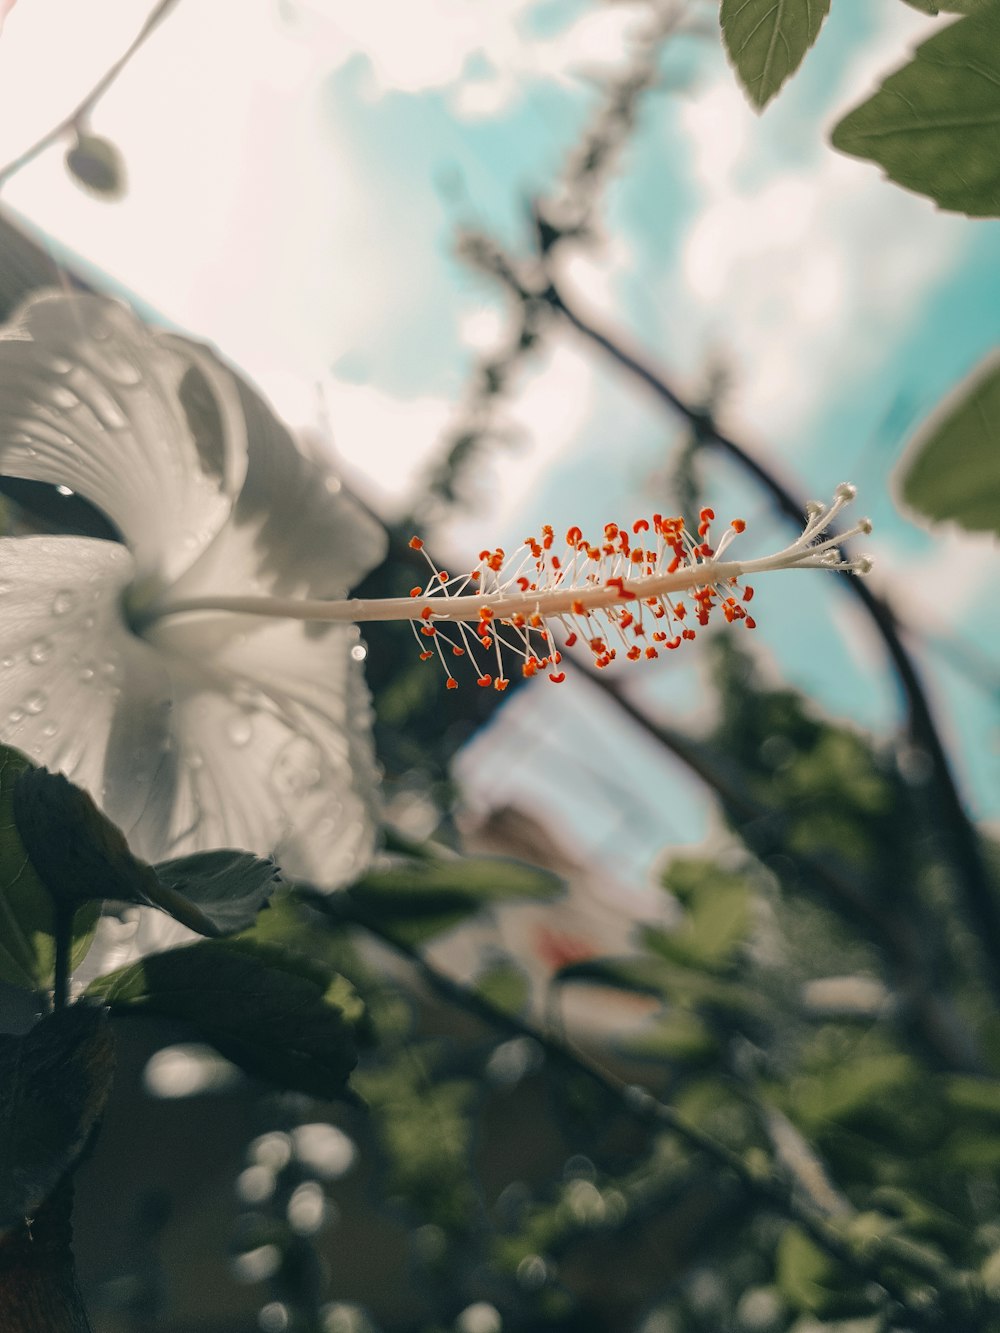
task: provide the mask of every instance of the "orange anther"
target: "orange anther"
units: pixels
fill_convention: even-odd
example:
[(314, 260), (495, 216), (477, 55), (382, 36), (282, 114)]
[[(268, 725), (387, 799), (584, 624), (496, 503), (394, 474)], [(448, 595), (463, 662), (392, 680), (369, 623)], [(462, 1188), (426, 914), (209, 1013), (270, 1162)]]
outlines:
[(494, 690), (501, 692), (507, 689), (509, 682), (510, 681), (506, 678), (499, 677), (494, 680)]
[(465, 649), (461, 647), (457, 646), (452, 646), (452, 652), (453, 656), (460, 657), (465, 655)]
[(521, 576), (516, 581), (518, 586), (522, 592), (528, 592), (530, 585), (530, 581), (527, 577)]
[(481, 620), (488, 622), (493, 618), (494, 613), (492, 609), (488, 607), (482, 607), (479, 612)]
[(562, 683), (565, 679), (565, 672), (561, 672), (557, 673), (549, 673), (549, 680), (555, 683)]
[(446, 681), (446, 688), (450, 690), (458, 688), (458, 681), (454, 678), (448, 677)]
[(714, 510), (708, 507), (700, 509), (699, 518), (701, 522), (714, 520), (715, 516)]
[(574, 600), (571, 605), (571, 610), (574, 615), (582, 616), (587, 615), (583, 602), (579, 600)]
[(666, 632), (662, 631), (655, 631), (652, 636), (653, 640), (657, 642), (664, 642), (667, 638)]
[(429, 659), (434, 656), (433, 652), (429, 650), (424, 650), (419, 655), (420, 660), (425, 661)]
[(634, 522), (632, 526), (633, 535), (637, 535), (642, 531), (649, 531), (650, 525), (648, 521), (644, 519), (639, 519)]
[(424, 545), (423, 540), (416, 536), (410, 538), (408, 545), (411, 549), (419, 551), (423, 549)]
[(658, 652), (656, 648), (650, 646), (645, 649), (645, 657), (648, 659), (653, 659), (658, 657)]
[(566, 544), (571, 547), (575, 547), (582, 539), (583, 536), (582, 531), (579, 527), (574, 525), (567, 530), (566, 537)]
[(434, 626), (428, 625), (424, 625), (421, 629), (421, 634), (428, 637), (434, 636), (437, 632)]
[(634, 618), (632, 614), (626, 611), (622, 613), (619, 622), (621, 628), (626, 629), (633, 623)]
[(492, 676), (488, 674), (485, 674), (477, 678), (477, 685), (484, 688), (488, 688), (492, 683)]
[(554, 651), (550, 659), (553, 664), (558, 665), (562, 659), (560, 651)]
[(481, 572), (478, 569), (471, 571), (470, 576), (469, 576), (471, 580), (476, 581), (480, 580), (481, 576)]
[(574, 631), (565, 638), (565, 646), (572, 648), (576, 644), (578, 636)]
[(746, 523), (742, 518), (732, 519), (730, 526), (736, 533), (741, 534), (746, 530)]
[(420, 617), (425, 620), (429, 620), (433, 615), (433, 608), (429, 606), (423, 608), (420, 613)]
[(538, 612), (534, 612), (528, 617), (528, 622), (532, 628), (540, 628), (542, 625), (542, 617)]
[(492, 645), (493, 640), (491, 636), (487, 634), (480, 635), (480, 642), (484, 649), (489, 649)]
[(412, 587), (409, 594), (411, 598), (421, 597), (423, 591), (421, 587)]
[(444, 571), (438, 571), (437, 577), (440, 582), (444, 583), (448, 581), (449, 575)]
[(753, 599), (754, 590), (752, 586), (746, 586), (744, 589), (742, 598), (743, 602), (748, 602)]
[(492, 553), (488, 550), (481, 550), (478, 557), (480, 561), (488, 561), (490, 558)]
[(744, 623), (747, 629), (756, 629), (756, 622), (752, 617), (748, 616), (744, 619)]
[(637, 645), (633, 645), (628, 651), (626, 655), (629, 661), (635, 661), (639, 659), (641, 655), (641, 650)]

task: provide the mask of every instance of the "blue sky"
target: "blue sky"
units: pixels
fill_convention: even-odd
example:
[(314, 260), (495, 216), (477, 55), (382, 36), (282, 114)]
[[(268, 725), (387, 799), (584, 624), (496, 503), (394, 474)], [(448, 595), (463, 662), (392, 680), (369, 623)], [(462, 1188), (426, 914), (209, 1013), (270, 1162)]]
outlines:
[[(348, 479), (386, 512), (398, 509), (460, 403), (473, 352), (503, 336), (504, 303), (451, 256), (456, 222), (479, 222), (516, 247), (526, 234), (526, 204), (558, 171), (598, 98), (594, 79), (615, 69), (648, 12), (644, 6), (513, 0), (399, 0), (192, 4), (182, 2), (94, 114), (94, 127), (119, 143), (129, 166), (129, 194), (113, 206), (82, 195), (52, 152), (11, 181), (4, 197), (52, 240), (244, 366), (299, 425), (326, 418)], [(950, 217), (881, 180), (876, 168), (837, 156), (824, 142), (830, 126), (930, 25), (900, 0), (837, 0), (816, 50), (762, 118), (745, 107), (715, 36), (677, 38), (664, 65), (674, 90), (653, 95), (606, 202), (604, 243), (565, 268), (567, 291), (662, 362), (686, 393), (700, 393), (710, 360), (729, 369), (723, 423), (807, 491), (821, 497), (850, 477), (875, 521), (876, 579), (919, 632), (959, 633), (1000, 658), (996, 547), (987, 540), (921, 532), (898, 513), (891, 497), (891, 470), (916, 422), (996, 343), (1000, 313), (1000, 224)], [(483, 469), (479, 510), (436, 535), (440, 545), (460, 553), (518, 539), (543, 521), (597, 525), (647, 510), (650, 478), (662, 473), (674, 428), (571, 337), (561, 335), (520, 380), (508, 413), (524, 442)], [(463, 764), (473, 804), (522, 791), (590, 838), (598, 856), (620, 835), (621, 805), (594, 792), (602, 772), (642, 778), (628, 817), (628, 868), (641, 875), (669, 841), (699, 841), (707, 831), (707, 804), (640, 740), (612, 725), (582, 688), (515, 699), (507, 718), (479, 740)], [(0, 39), (0, 160), (63, 114), (135, 31), (134, 3), (103, 0), (96, 23), (70, 0), (21, 0)], [(811, 573), (760, 593), (759, 645), (774, 671), (860, 723), (884, 730), (899, 710), (877, 653), (842, 594)], [(1000, 725), (993, 702), (935, 664), (935, 691), (978, 812), (1000, 815)], [(633, 677), (635, 689), (675, 719), (703, 714), (708, 696), (695, 659)], [(720, 514), (744, 513), (764, 543), (772, 533), (764, 504), (731, 469), (708, 469)], [(565, 784), (567, 746), (594, 776)], [(697, 6), (711, 28), (714, 5)], [(538, 734), (556, 738), (548, 756)]]

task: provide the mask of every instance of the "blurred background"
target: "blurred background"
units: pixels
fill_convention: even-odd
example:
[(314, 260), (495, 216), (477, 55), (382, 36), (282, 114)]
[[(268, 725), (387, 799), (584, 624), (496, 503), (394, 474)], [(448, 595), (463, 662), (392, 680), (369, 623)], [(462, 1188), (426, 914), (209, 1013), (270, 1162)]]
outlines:
[[(399, 595), (413, 582), (408, 536), (418, 530), (446, 569), (470, 567), (483, 546), (514, 546), (543, 523), (594, 531), (660, 510), (745, 517), (747, 552), (773, 550), (794, 535), (775, 496), (824, 499), (849, 479), (874, 523), (872, 588), (917, 664), (967, 812), (987, 830), (1000, 814), (998, 551), (993, 537), (920, 528), (897, 505), (892, 474), (918, 424), (997, 342), (1000, 225), (945, 214), (829, 148), (828, 128), (929, 31), (934, 20), (896, 1), (839, 0), (805, 66), (762, 118), (749, 107), (724, 59), (715, 3), (572, 0), (179, 1), (156, 9), (160, 20), (89, 113), (3, 183), (0, 246), (4, 316), (33, 287), (67, 281), (126, 296), (145, 316), (216, 344), (391, 530), (392, 553), (364, 590)], [(906, 913), (948, 912), (948, 858), (921, 812), (934, 801), (934, 768), (870, 608), (834, 575), (792, 572), (758, 586), (754, 642), (734, 631), (665, 661), (599, 676), (581, 661), (560, 689), (531, 680), (505, 694), (445, 689), (404, 631), (367, 634), (390, 847), (513, 856), (557, 873), (568, 886), (557, 902), (510, 905), (419, 941), (434, 976), (478, 986), (489, 975), (501, 1010), (598, 1051), (623, 1078), (683, 1094), (741, 1135), (730, 1084), (783, 1050), (768, 1076), (796, 1091), (782, 1113), (821, 1137), (822, 1078), (863, 1065), (849, 1110), (891, 1165), (887, 1127), (863, 1120), (886, 1095), (916, 1096), (921, 1067), (967, 1072), (962, 1039), (934, 1043), (897, 926)], [(114, 1106), (79, 1186), (77, 1251), (96, 1330), (498, 1333), (502, 1329), (802, 1329), (870, 1317), (804, 1297), (794, 1254), (777, 1263), (766, 1217), (747, 1240), (740, 1190), (633, 1125), (599, 1090), (555, 1073), (543, 1047), (515, 1027), (501, 1033), (387, 950), (331, 934), (328, 947), (363, 979), (379, 1015), (378, 1055), (357, 1082), (369, 1113), (260, 1093), (219, 1058), (166, 1029), (124, 1029)], [(135, 38), (147, 16), (132, 0), (19, 0), (0, 38), (0, 170), (68, 117)], [(633, 960), (693, 929), (686, 966), (703, 972), (701, 989), (586, 970), (598, 955)], [(834, 1146), (848, 1186), (870, 1187), (874, 1168), (840, 1124)], [(844, 877), (886, 909), (874, 925), (842, 889)], [(736, 985), (771, 996), (765, 1019)], [(952, 961), (975, 947), (957, 924)], [(975, 995), (958, 1005), (965, 1023), (982, 1008)], [(729, 1237), (724, 1265), (705, 1257)], [(664, 384), (691, 410), (671, 410)]]

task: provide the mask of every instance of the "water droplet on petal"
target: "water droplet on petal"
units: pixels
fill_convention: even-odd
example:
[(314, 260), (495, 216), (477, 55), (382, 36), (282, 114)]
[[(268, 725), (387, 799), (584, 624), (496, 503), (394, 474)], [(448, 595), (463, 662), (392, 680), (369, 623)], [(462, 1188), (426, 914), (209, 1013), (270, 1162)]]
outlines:
[(43, 736), (50, 739), (56, 735), (59, 729), (57, 724), (53, 722), (49, 722), (44, 727), (42, 731)]
[(47, 662), (51, 658), (53, 650), (53, 645), (48, 639), (39, 639), (32, 644), (29, 650), (28, 657), (30, 662), (35, 665), (41, 665)]
[(188, 765), (191, 770), (198, 771), (204, 766), (204, 759), (200, 752), (193, 750), (188, 754)]
[(78, 396), (69, 386), (57, 385), (51, 390), (51, 400), (57, 407), (68, 410), (76, 406), (79, 402)]
[(50, 357), (49, 366), (56, 374), (69, 374), (74, 368), (74, 363), (66, 358), (55, 355)]
[(52, 611), (55, 616), (63, 616), (72, 611), (77, 602), (77, 596), (72, 590), (64, 589), (57, 592), (54, 598), (52, 606)]
[(284, 798), (299, 798), (318, 786), (322, 777), (322, 755), (315, 742), (304, 736), (295, 736), (286, 743), (276, 755), (270, 781), (275, 793)]
[(8, 719), (12, 724), (17, 724), (23, 721), (25, 715), (22, 709), (18, 707), (13, 707), (8, 714)]
[(86, 662), (80, 667), (79, 676), (80, 681), (86, 684), (90, 684), (94, 681), (96, 674), (95, 665), (91, 662)]
[(8, 655), (0, 659), (0, 664), (4, 669), (8, 669), (13, 666), (15, 662), (15, 658)]
[(241, 748), (249, 743), (253, 734), (253, 725), (250, 719), (242, 715), (233, 716), (228, 722), (226, 729), (229, 741), (234, 747)]
[(37, 715), (43, 711), (47, 702), (47, 697), (42, 691), (34, 691), (26, 697), (23, 705), (26, 712), (32, 715)]
[(9, 584), (4, 583), (0, 583), (0, 597), (9, 593), (11, 589)]
[(366, 645), (360, 643), (354, 645), (350, 651), (351, 658), (357, 662), (361, 662), (365, 660), (368, 654), (368, 650)]

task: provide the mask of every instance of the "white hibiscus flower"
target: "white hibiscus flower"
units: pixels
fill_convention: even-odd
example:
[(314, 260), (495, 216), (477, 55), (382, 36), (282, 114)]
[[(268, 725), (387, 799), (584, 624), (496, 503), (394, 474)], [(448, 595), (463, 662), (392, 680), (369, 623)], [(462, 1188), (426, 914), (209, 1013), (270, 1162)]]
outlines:
[(45, 295), (28, 302), (0, 338), (0, 474), (69, 488), (101, 510), (124, 540), (41, 535), (0, 538), (0, 738), (85, 787), (126, 833), (135, 852), (151, 861), (224, 845), (275, 854), (286, 872), (332, 889), (365, 867), (373, 847), (377, 781), (356, 627), (203, 611), (143, 621), (143, 610), (156, 599), (214, 595), (338, 599), (383, 557), (385, 534), (320, 467), (304, 458), (264, 401), (208, 348), (185, 338), (145, 328), (123, 304), (92, 296)]

